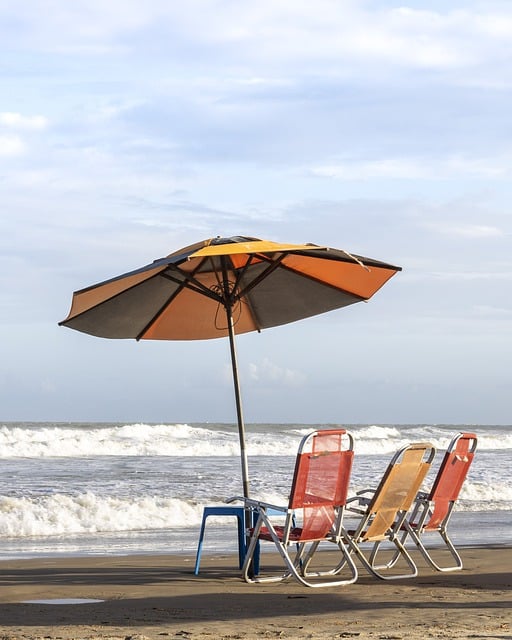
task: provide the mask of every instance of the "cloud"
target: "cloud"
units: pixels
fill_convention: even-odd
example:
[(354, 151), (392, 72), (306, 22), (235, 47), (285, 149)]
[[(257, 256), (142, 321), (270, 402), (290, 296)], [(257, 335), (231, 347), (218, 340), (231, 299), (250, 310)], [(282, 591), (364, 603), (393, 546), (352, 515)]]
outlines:
[(512, 318), (512, 308), (507, 308), (488, 305), (475, 305), (474, 310), (475, 314), (485, 318), (509, 320)]
[(0, 135), (0, 157), (8, 157), (19, 156), (23, 154), (25, 150), (25, 146), (22, 140), (19, 136), (15, 135)]
[[(210, 66), (227, 63), (229, 68), (250, 71), (250, 76), (259, 78), (261, 61), (272, 61), (276, 73), (286, 68), (309, 74), (314, 64), (323, 63), (324, 74), (357, 75), (364, 68), (367, 73), (382, 74), (384, 67), (444, 71), (451, 71), (484, 65), (491, 71), (494, 60), (504, 60), (511, 51), (512, 19), (508, 6), (456, 9), (449, 6), (438, 10), (407, 7), (385, 7), (377, 9), (366, 3), (358, 3), (351, 0), (321, 0), (313, 5), (305, 0), (263, 0), (248, 7), (246, 3), (219, 2), (212, 0), (192, 0), (185, 4), (170, 3), (164, 0), (150, 0), (142, 5), (138, 0), (112, 0), (107, 3), (96, 0), (78, 1), (71, 4), (50, 1), (51, 8), (43, 14), (39, 3), (28, 0), (21, 7), (3, 8), (0, 16), (4, 25), (16, 24), (16, 29), (3, 28), (2, 39), (8, 48), (91, 55), (110, 53), (129, 55), (137, 48), (145, 55), (157, 50), (165, 58), (177, 50)], [(483, 80), (489, 73), (479, 74)]]
[(30, 116), (25, 116), (19, 113), (11, 112), (0, 112), (0, 126), (19, 129), (30, 130), (40, 130), (45, 129), (48, 125), (48, 121), (46, 117), (40, 115)]
[(306, 383), (307, 377), (305, 373), (297, 370), (282, 367), (272, 362), (269, 358), (265, 358), (258, 363), (250, 363), (249, 368), (249, 376), (255, 382), (260, 382), (267, 385), (271, 385), (274, 383), (280, 383), (287, 387), (298, 387), (302, 386)]
[(500, 237), (504, 235), (502, 230), (492, 225), (476, 224), (462, 224), (438, 223), (435, 225), (431, 225), (430, 228), (440, 233), (455, 236), (470, 238), (487, 238)]
[(457, 282), (486, 281), (503, 282), (512, 281), (512, 271), (504, 271), (494, 272), (491, 270), (473, 271), (469, 268), (464, 271), (457, 271), (449, 270), (441, 272), (433, 272), (429, 274), (425, 274), (426, 278), (432, 277), (439, 281), (445, 281), (449, 282), (453, 281)]
[(329, 165), (325, 165), (309, 169), (312, 175), (345, 181), (374, 179), (443, 180), (472, 177), (486, 179), (509, 179), (512, 165), (508, 157), (486, 158), (469, 158), (459, 155), (442, 158), (426, 158), (410, 157), (388, 158), (373, 160), (363, 160), (355, 159)]
[(413, 179), (424, 178), (428, 175), (425, 171), (425, 167), (413, 160), (401, 159), (384, 159), (382, 160), (362, 161), (356, 160), (332, 165), (322, 166), (311, 169), (311, 173), (316, 176), (332, 178), (343, 181), (358, 180), (363, 180), (376, 178), (389, 179)]
[(40, 115), (30, 116), (25, 116), (19, 113), (13, 112), (0, 112), (0, 157), (15, 157), (24, 155), (27, 149), (26, 141), (17, 133), (12, 133), (13, 130), (25, 132), (25, 136), (32, 131), (40, 131), (44, 129), (48, 126), (48, 121), (45, 117)]

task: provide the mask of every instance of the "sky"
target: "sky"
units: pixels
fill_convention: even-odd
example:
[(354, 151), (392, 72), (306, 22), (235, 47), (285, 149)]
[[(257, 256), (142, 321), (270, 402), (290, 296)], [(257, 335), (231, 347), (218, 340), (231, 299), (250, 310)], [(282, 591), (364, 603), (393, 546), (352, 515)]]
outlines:
[(255, 2), (220, 0), (74, 0), (0, 2), (0, 421), (236, 422), (228, 341), (161, 342), (99, 339), (57, 325), (69, 311), (72, 292), (148, 263), (196, 241), (217, 236), (246, 235), (275, 241), (327, 245), (403, 267), (370, 301), (286, 326), (238, 337), (237, 344), (245, 422), (366, 423), (512, 424), (512, 179), (512, 4), (508, 2), (394, 2), (386, 0), (259, 0)]

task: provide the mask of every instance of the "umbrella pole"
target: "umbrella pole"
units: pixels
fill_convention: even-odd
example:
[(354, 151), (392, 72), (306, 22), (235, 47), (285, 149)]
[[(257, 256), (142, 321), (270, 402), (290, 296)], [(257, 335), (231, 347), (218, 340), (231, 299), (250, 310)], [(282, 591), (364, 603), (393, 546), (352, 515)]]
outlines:
[(235, 342), (235, 337), (231, 307), (228, 303), (226, 306), (226, 312), (229, 334), (229, 339), (231, 358), (236, 405), (238, 426), (240, 448), (241, 452), (242, 480), (243, 484), (243, 493), (244, 497), (249, 497), (249, 487), (248, 464), (245, 437), (245, 428), (243, 416), (239, 381), (237, 360)]
[[(242, 472), (243, 492), (244, 497), (249, 497), (249, 488), (248, 465), (247, 454), (245, 442), (245, 428), (242, 409), (240, 389), (235, 342), (235, 338), (231, 308), (227, 303), (226, 310), (229, 332), (229, 338), (233, 376), (235, 395), (237, 413), (241, 459)], [(246, 550), (249, 544), (250, 536), (249, 530), (253, 526), (252, 517), (252, 513), (250, 509), (246, 509), (244, 518), (245, 530), (245, 542)], [(254, 569), (252, 565), (249, 570), (249, 576), (254, 576)]]

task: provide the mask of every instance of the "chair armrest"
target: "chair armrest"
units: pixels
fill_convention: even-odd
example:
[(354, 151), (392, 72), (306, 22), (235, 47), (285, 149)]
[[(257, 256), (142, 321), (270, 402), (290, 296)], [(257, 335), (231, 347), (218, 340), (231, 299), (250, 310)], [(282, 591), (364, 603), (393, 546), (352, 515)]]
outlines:
[(265, 510), (281, 512), (284, 514), (290, 513), (293, 511), (287, 507), (281, 505), (277, 505), (270, 503), (240, 496), (235, 496), (225, 501), (229, 503), (237, 501), (243, 502), (246, 507), (256, 510)]
[(370, 504), (372, 496), (364, 496), (363, 494), (367, 493), (371, 493), (373, 496), (374, 490), (369, 489), (365, 489), (356, 493), (356, 495), (347, 499), (346, 504), (346, 510), (352, 513), (356, 513), (360, 515), (364, 515), (366, 513), (368, 505)]
[(351, 503), (356, 502), (360, 505), (362, 505), (367, 506), (371, 501), (371, 497), (367, 497), (362, 495), (358, 494), (352, 497), (347, 499), (346, 503), (347, 507)]
[[(360, 497), (361, 496), (354, 496), (356, 497), (349, 498), (346, 503), (346, 512), (351, 513), (356, 513), (360, 515), (364, 515), (366, 513), (368, 504), (370, 503), (369, 499)], [(348, 504), (353, 502), (355, 504)]]
[(371, 488), (367, 488), (356, 492), (356, 496), (361, 496), (368, 493), (374, 494), (375, 493), (375, 489)]

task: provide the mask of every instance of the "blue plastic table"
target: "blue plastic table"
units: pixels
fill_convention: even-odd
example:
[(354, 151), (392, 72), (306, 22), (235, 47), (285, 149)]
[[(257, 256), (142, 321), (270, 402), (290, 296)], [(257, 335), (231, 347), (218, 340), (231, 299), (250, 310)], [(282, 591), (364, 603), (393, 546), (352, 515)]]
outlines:
[(245, 511), (243, 506), (209, 506), (203, 508), (203, 513), (195, 564), (194, 574), (198, 575), (199, 571), (206, 521), (209, 516), (235, 516), (237, 519), (238, 533), (238, 544), (239, 568), (242, 568), (245, 556), (246, 549), (245, 536)]
[[(233, 516), (237, 518), (238, 536), (238, 545), (239, 567), (241, 569), (244, 562), (246, 551), (245, 524), (245, 511), (243, 506), (222, 505), (224, 506), (210, 506), (204, 507), (196, 556), (194, 574), (198, 576), (199, 572), (203, 542), (205, 531), (206, 521), (209, 516)], [(259, 541), (258, 541), (253, 560), (253, 569), (256, 576), (259, 571)], [(268, 514), (284, 515), (279, 511), (269, 509)], [(253, 513), (254, 520), (256, 520), (257, 514)], [(293, 517), (293, 526), (295, 526), (295, 517)]]

